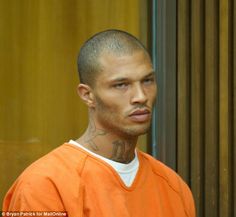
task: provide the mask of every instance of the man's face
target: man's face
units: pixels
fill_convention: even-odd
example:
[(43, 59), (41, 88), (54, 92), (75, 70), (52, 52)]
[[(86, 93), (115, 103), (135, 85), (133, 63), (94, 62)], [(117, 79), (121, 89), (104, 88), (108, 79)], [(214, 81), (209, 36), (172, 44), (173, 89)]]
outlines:
[(99, 58), (102, 68), (102, 72), (99, 72), (96, 76), (95, 85), (93, 90), (95, 98), (94, 119), (98, 127), (117, 134), (125, 136), (138, 136), (147, 132), (150, 126), (153, 105), (155, 100), (157, 87), (156, 86), (152, 64), (149, 57), (143, 51), (138, 51), (131, 55), (119, 56), (111, 54), (104, 54)]

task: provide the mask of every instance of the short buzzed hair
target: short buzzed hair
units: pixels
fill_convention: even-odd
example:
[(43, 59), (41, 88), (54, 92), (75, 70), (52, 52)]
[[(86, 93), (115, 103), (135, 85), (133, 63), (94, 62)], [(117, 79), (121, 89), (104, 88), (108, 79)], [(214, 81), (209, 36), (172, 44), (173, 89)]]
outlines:
[(78, 70), (79, 74), (80, 82), (92, 86), (94, 85), (94, 81), (96, 77), (96, 73), (102, 71), (102, 67), (99, 62), (99, 58), (102, 54), (107, 53), (111, 53), (117, 55), (131, 55), (137, 51), (144, 51), (148, 56), (148, 53), (146, 49), (143, 45), (137, 38), (130, 34), (124, 31), (111, 29), (112, 30), (107, 30), (96, 34), (86, 41), (81, 48), (78, 58)]

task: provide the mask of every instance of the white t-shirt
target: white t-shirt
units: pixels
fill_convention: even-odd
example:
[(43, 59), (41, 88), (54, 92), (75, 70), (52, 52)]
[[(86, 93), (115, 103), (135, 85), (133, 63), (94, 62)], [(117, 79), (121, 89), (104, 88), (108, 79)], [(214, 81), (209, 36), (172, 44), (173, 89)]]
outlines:
[(136, 149), (135, 152), (135, 157), (130, 163), (126, 164), (120, 163), (109, 159), (94, 153), (91, 151), (87, 149), (75, 141), (74, 140), (70, 140), (69, 143), (79, 147), (83, 149), (96, 157), (101, 159), (107, 163), (114, 168), (114, 169), (119, 175), (127, 187), (130, 187), (132, 184), (134, 180), (138, 170), (139, 166), (139, 161), (138, 159)]

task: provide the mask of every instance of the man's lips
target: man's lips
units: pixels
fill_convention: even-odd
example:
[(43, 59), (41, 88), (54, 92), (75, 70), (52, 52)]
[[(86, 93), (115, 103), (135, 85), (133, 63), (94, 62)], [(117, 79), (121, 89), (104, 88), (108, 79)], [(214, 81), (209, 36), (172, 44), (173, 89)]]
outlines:
[(132, 121), (139, 122), (145, 122), (149, 120), (150, 118), (150, 111), (146, 109), (139, 109), (137, 110), (136, 110), (129, 115), (129, 116)]

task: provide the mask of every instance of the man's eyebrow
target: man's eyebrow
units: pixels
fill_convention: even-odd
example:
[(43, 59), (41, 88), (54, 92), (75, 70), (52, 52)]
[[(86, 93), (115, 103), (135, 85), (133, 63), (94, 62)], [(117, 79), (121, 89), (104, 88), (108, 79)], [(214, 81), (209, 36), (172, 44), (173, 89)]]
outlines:
[(128, 78), (124, 77), (120, 77), (112, 79), (111, 80), (110, 82), (120, 82), (130, 80)]
[[(131, 79), (127, 77), (116, 77), (118, 78), (111, 79), (110, 82), (121, 82), (128, 81)], [(150, 77), (155, 76), (155, 72), (153, 71), (152, 71), (147, 74), (148, 75), (143, 76), (143, 78), (142, 79)]]
[(155, 77), (155, 73), (156, 72), (152, 71), (150, 73), (144, 76), (143, 77), (142, 79), (150, 78)]

